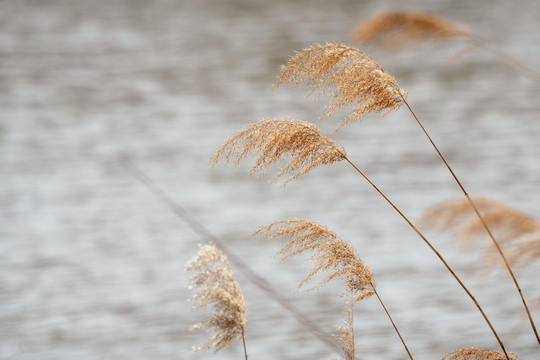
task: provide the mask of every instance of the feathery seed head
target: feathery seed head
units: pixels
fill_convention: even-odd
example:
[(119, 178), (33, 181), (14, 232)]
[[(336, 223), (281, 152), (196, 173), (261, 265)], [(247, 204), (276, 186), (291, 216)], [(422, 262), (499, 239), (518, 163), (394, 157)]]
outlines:
[(232, 160), (235, 166), (250, 153), (259, 155), (249, 174), (262, 173), (270, 166), (285, 158), (290, 159), (286, 167), (274, 177), (274, 180), (285, 175), (291, 175), (285, 183), (293, 179), (300, 177), (319, 165), (328, 164), (346, 159), (346, 153), (344, 149), (336, 145), (333, 140), (324, 136), (316, 126), (306, 121), (287, 119), (282, 120), (264, 119), (257, 123), (251, 124), (226, 141), (224, 145), (219, 149), (211, 160), (213, 166), (223, 159), (228, 163)]
[(344, 360), (355, 360), (356, 347), (355, 342), (354, 336), (353, 321), (354, 310), (353, 309), (354, 303), (351, 298), (351, 296), (348, 296), (346, 302), (346, 317), (344, 326), (335, 325), (335, 329), (337, 333), (332, 335), (339, 340), (339, 344), (343, 353)]
[(345, 45), (329, 44), (323, 45), (317, 44), (291, 57), (287, 66), (282, 67), (281, 74), (274, 88), (278, 87), (287, 82), (304, 86), (312, 92), (317, 92), (327, 96), (330, 102), (322, 117), (332, 116), (339, 108), (348, 107), (353, 107), (348, 117), (342, 121), (341, 127), (355, 120), (360, 120), (369, 113), (374, 112), (379, 113), (383, 116), (390, 112), (398, 109), (403, 103), (407, 93), (399, 87), (395, 78), (386, 72), (381, 66), (362, 51)]
[[(506, 356), (500, 351), (482, 349), (471, 347), (472, 348), (460, 349), (455, 351), (451, 353), (446, 355), (442, 360), (507, 360)], [(511, 352), (509, 352), (508, 355), (511, 360), (519, 360), (518, 356)]]
[(447, 21), (433, 14), (417, 12), (383, 12), (361, 23), (353, 29), (352, 36), (352, 42), (366, 44), (374, 41), (381, 40), (386, 47), (394, 47), (401, 46), (412, 43), (419, 43), (429, 41), (439, 41), (447, 38), (469, 36), (468, 32), (455, 26)]
[[(199, 253), (188, 262), (185, 267), (185, 271), (194, 271), (195, 273), (190, 279), (189, 290), (199, 289), (192, 299), (199, 301), (199, 308), (203, 308), (209, 305), (213, 306), (214, 313), (203, 322), (192, 326), (190, 331), (206, 328), (216, 330), (217, 334), (211, 338), (215, 352), (229, 346), (232, 341), (243, 337), (246, 323), (246, 309), (244, 299), (239, 285), (235, 280), (226, 256), (213, 244), (200, 245)], [(200, 347), (195, 347), (194, 352), (211, 348), (210, 343)]]
[(317, 289), (331, 280), (339, 277), (343, 279), (347, 287), (354, 295), (353, 301), (359, 301), (374, 294), (374, 278), (370, 270), (356, 254), (350, 245), (337, 237), (335, 233), (323, 225), (311, 221), (292, 218), (286, 221), (278, 221), (266, 226), (262, 226), (253, 234), (258, 235), (264, 235), (271, 239), (281, 236), (286, 236), (291, 238), (278, 253), (285, 259), (310, 251), (312, 252), (311, 259), (314, 263), (314, 267), (309, 273), (299, 284), (299, 288), (321, 271), (329, 270), (333, 271), (313, 289)]

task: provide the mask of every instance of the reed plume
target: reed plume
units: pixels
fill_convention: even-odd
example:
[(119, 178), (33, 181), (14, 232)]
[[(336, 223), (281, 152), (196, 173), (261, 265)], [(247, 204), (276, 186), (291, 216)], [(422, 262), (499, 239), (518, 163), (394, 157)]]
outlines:
[[(503, 241), (507, 241), (522, 235), (540, 230), (540, 222), (527, 214), (511, 207), (499, 201), (495, 201), (491, 199), (479, 197), (472, 198), (478, 209), (483, 215), (484, 219), (491, 229), (498, 234)], [(422, 221), (439, 229), (447, 231), (457, 229), (460, 236), (474, 236), (485, 231), (482, 224), (471, 207), (467, 199), (453, 199), (433, 205), (425, 211), (422, 216)]]
[(352, 295), (350, 292), (351, 298), (346, 300), (346, 317), (344, 326), (336, 325), (334, 329), (338, 332), (334, 336), (339, 340), (339, 344), (343, 353), (344, 360), (355, 360), (356, 348), (354, 337), (354, 326), (353, 328), (354, 320), (354, 304), (352, 300)]
[[(369, 268), (355, 252), (351, 245), (337, 237), (337, 235), (326, 226), (312, 221), (294, 218), (284, 221), (278, 221), (268, 225), (260, 227), (253, 235), (263, 235), (271, 239), (285, 235), (291, 239), (277, 252), (285, 259), (308, 252), (312, 252), (311, 259), (314, 263), (314, 267), (303, 280), (299, 281), (298, 288), (301, 287), (321, 271), (330, 271), (329, 275), (309, 290), (317, 289), (335, 278), (342, 278), (347, 289), (352, 293), (352, 303), (358, 302), (374, 294), (385, 311), (410, 358), (412, 357), (398, 329), (376, 290), (373, 275)], [(341, 331), (345, 344), (345, 354), (354, 354), (354, 344), (350, 345), (350, 329)]]
[(312, 92), (317, 92), (328, 97), (329, 103), (324, 112), (322, 117), (329, 117), (339, 109), (346, 106), (353, 107), (348, 117), (343, 120), (341, 126), (345, 125), (355, 120), (359, 120), (371, 112), (381, 113), (381, 117), (402, 107), (403, 97), (408, 94), (399, 87), (394, 77), (389, 74), (376, 62), (363, 52), (357, 49), (347, 46), (328, 43), (324, 45), (317, 44), (291, 57), (287, 65), (282, 67), (280, 76), (273, 88), (279, 87), (287, 82), (306, 87)]
[(416, 44), (428, 41), (438, 41), (450, 38), (467, 36), (470, 34), (464, 29), (460, 28), (440, 17), (433, 14), (410, 11), (406, 12), (382, 12), (357, 25), (353, 30), (351, 36), (351, 40), (355, 43), (366, 44), (379, 41), (386, 47), (394, 47), (403, 46), (411, 43)]
[(246, 307), (241, 289), (234, 277), (227, 258), (214, 244), (201, 245), (198, 254), (185, 265), (185, 271), (194, 271), (195, 273), (190, 279), (190, 290), (200, 290), (193, 297), (199, 304), (198, 308), (204, 308), (212, 304), (214, 312), (203, 322), (193, 325), (189, 330), (206, 329), (213, 330), (217, 332), (206, 345), (194, 348), (194, 351), (206, 350), (212, 347), (217, 352), (227, 347), (235, 340), (241, 338), (243, 341), (245, 358), (247, 359), (247, 354), (245, 341)]
[(467, 39), (471, 46), (482, 48), (491, 53), (505, 65), (535, 82), (540, 82), (540, 73), (528, 67), (509, 54), (494, 46), (483, 38), (434, 14), (429, 13), (409, 11), (399, 12), (382, 12), (360, 23), (353, 28), (351, 35), (352, 43), (365, 44), (379, 42), (386, 48), (396, 48), (432, 41), (441, 41), (446, 39), (459, 37)]
[[(472, 348), (460, 349), (446, 355), (442, 360), (504, 360), (508, 358), (502, 352), (494, 350), (490, 350), (482, 349), (471, 347)], [(510, 360), (517, 360), (521, 359), (515, 354), (509, 351), (508, 355)]]
[[(497, 235), (499, 244), (503, 247), (508, 261), (517, 266), (523, 266), (540, 257), (539, 241), (540, 227), (540, 221), (519, 210), (513, 208), (501, 202), (485, 198), (472, 198), (492, 232)], [(422, 214), (421, 221), (427, 225), (441, 231), (450, 231), (456, 233), (455, 239), (468, 240), (472, 237), (478, 237), (485, 230), (482, 223), (466, 199), (457, 199), (445, 201), (430, 207)], [(489, 250), (487, 254), (491, 263), (494, 254)]]
[(218, 150), (210, 162), (214, 165), (223, 159), (229, 164), (232, 159), (235, 166), (250, 153), (255, 153), (258, 157), (249, 174), (262, 173), (270, 166), (285, 158), (290, 159), (286, 167), (275, 176), (274, 180), (285, 175), (290, 175), (284, 184), (305, 174), (317, 166), (344, 160), (347, 156), (344, 148), (338, 146), (329, 138), (323, 135), (316, 126), (303, 120), (291, 119), (278, 120), (272, 119), (263, 119), (257, 123), (251, 124), (226, 141)]

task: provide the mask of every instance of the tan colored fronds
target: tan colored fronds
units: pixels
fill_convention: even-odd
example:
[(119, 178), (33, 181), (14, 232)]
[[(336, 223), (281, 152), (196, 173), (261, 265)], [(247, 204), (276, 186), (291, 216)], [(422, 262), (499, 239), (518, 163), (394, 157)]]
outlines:
[[(498, 237), (499, 243), (504, 249), (508, 260), (513, 264), (520, 266), (527, 265), (532, 261), (540, 258), (540, 222), (532, 217), (503, 203), (485, 198), (474, 198), (474, 202), (491, 231)], [(432, 207), (425, 211), (422, 217), (422, 221), (426, 226), (430, 226), (443, 231), (450, 231), (454, 233), (456, 239), (463, 240), (480, 237), (485, 231), (484, 226), (470, 205), (467, 199), (460, 199), (443, 202)], [(486, 253), (486, 261), (492, 265), (499, 256), (493, 247), (488, 247)], [(472, 242), (466, 242), (467, 246)]]
[(311, 221), (292, 218), (286, 221), (278, 221), (266, 226), (262, 226), (254, 233), (258, 235), (264, 235), (271, 239), (281, 236), (291, 237), (290, 241), (283, 245), (279, 253), (284, 259), (312, 251), (311, 259), (314, 263), (314, 267), (309, 273), (299, 284), (299, 288), (314, 277), (318, 273), (322, 271), (331, 271), (330, 275), (318, 283), (318, 285), (310, 290), (317, 289), (331, 280), (339, 277), (343, 279), (347, 288), (354, 294), (353, 301), (359, 301), (374, 294), (374, 279), (370, 270), (356, 254), (350, 245), (337, 237), (335, 233), (323, 225)]
[(376, 62), (362, 51), (348, 46), (329, 43), (325, 45), (317, 44), (291, 57), (287, 65), (282, 67), (281, 75), (274, 87), (278, 87), (287, 82), (304, 86), (312, 92), (316, 92), (328, 96), (329, 103), (322, 117), (332, 116), (338, 109), (345, 107), (353, 107), (348, 117), (342, 121), (341, 127), (355, 120), (360, 120), (369, 113), (374, 112), (384, 115), (399, 108), (403, 105), (403, 98), (408, 94), (399, 87), (394, 77), (389, 74)]
[(440, 41), (448, 38), (468, 36), (470, 34), (465, 30), (460, 28), (434, 14), (409, 11), (411, 12), (386, 12), (380, 13), (369, 19), (357, 25), (352, 32), (351, 38), (354, 43), (366, 44), (371, 42), (380, 41), (385, 47), (395, 47), (421, 43), (429, 41)]
[(246, 322), (246, 309), (244, 299), (239, 285), (235, 280), (226, 256), (213, 244), (201, 245), (198, 254), (185, 265), (185, 271), (194, 271), (195, 273), (190, 279), (190, 290), (199, 289), (192, 299), (198, 301), (200, 309), (213, 305), (213, 313), (206, 320), (191, 327), (190, 331), (201, 329), (209, 329), (217, 331), (216, 335), (211, 338), (212, 345), (208, 344), (200, 347), (195, 347), (194, 351), (209, 349), (213, 346), (216, 352), (228, 347), (234, 340), (243, 338)]
[[(471, 348), (461, 349), (455, 351), (451, 353), (446, 355), (442, 360), (507, 360), (507, 357), (501, 351), (481, 349), (472, 347)], [(508, 354), (510, 360), (519, 360), (520, 358), (510, 351)]]
[(219, 149), (211, 160), (213, 166), (223, 159), (228, 163), (233, 159), (235, 166), (250, 153), (259, 155), (249, 174), (262, 173), (270, 166), (285, 158), (290, 158), (289, 162), (285, 168), (275, 176), (274, 180), (285, 175), (291, 175), (285, 183), (301, 176), (318, 166), (343, 160), (347, 157), (344, 148), (338, 146), (329, 138), (324, 136), (316, 126), (303, 120), (289, 119), (280, 120), (270, 119), (263, 119), (257, 123), (251, 124), (226, 141), (224, 145)]
[(534, 232), (527, 235), (524, 240), (516, 244), (511, 246), (507, 256), (510, 262), (515, 263), (521, 266), (525, 266), (531, 263), (540, 259), (540, 229)]
[[(485, 198), (473, 198), (473, 200), (489, 227), (496, 233), (498, 233), (502, 241), (517, 237), (518, 236), (540, 230), (540, 222), (526, 214), (511, 207), (501, 202), (495, 201)], [(442, 202), (428, 209), (424, 212), (422, 221), (427, 225), (433, 226), (441, 230), (458, 230), (461, 236), (473, 236), (478, 235), (484, 231), (484, 227), (476, 215), (467, 199), (459, 199)]]
[(332, 335), (339, 340), (339, 343), (345, 360), (355, 360), (356, 347), (354, 337), (353, 319), (354, 315), (354, 310), (353, 308), (354, 304), (349, 298), (346, 302), (346, 317), (344, 326), (335, 325), (335, 329), (337, 333)]

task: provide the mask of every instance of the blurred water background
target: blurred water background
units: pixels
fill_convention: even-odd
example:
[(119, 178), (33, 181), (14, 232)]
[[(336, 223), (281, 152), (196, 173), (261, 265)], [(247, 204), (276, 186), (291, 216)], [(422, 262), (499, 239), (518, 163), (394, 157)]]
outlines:
[[(281, 263), (275, 255), (280, 243), (249, 236), (260, 225), (295, 216), (325, 223), (356, 248), (374, 272), (378, 287), (416, 359), (440, 359), (445, 351), (472, 346), (497, 349), (497, 343), (473, 304), (426, 246), (361, 177), (343, 162), (320, 168), (283, 188), (263, 178), (248, 178), (249, 160), (236, 168), (219, 165), (212, 169), (208, 162), (218, 146), (238, 129), (263, 117), (297, 117), (316, 122), (324, 104), (287, 85), (273, 94), (271, 89), (281, 66), (291, 54), (315, 43), (336, 42), (349, 44), (353, 25), (383, 10), (419, 10), (432, 12), (463, 25), (533, 68), (540, 69), (540, 1), (408, 1), (388, 1), (136, 0), (87, 1), (83, 0), (0, 1), (0, 359), (243, 359), (240, 342), (219, 353), (191, 353), (191, 346), (204, 344), (211, 335), (185, 331), (203, 318), (204, 312), (192, 312), (184, 266), (205, 239), (175, 215), (118, 160), (126, 156), (232, 251), (328, 332), (345, 321), (339, 282), (312, 293), (295, 293), (295, 286), (311, 266), (299, 258)], [(362, 48), (390, 72), (409, 93), (409, 101), (471, 193), (503, 201), (534, 216), (540, 215), (540, 120), (539, 85), (513, 72), (485, 50), (471, 49), (455, 60), (452, 56), (467, 46), (461, 40), (393, 52), (374, 46)], [(403, 109), (384, 118), (373, 115), (338, 132), (335, 137), (352, 159), (413, 220), (431, 204), (462, 196), (408, 112)], [(340, 355), (316, 338), (285, 309), (273, 301), (233, 265), (238, 281), (242, 284), (248, 308), (247, 347), (251, 359), (337, 359)], [(510, 279), (504, 271), (485, 272), (473, 251), (469, 253), (435, 233), (433, 240), (465, 280), (494, 323), (508, 349), (527, 359), (538, 359), (539, 352)], [(378, 303), (372, 299), (356, 305), (355, 332), (360, 359), (403, 359), (407, 357)], [(526, 297), (540, 297), (539, 266), (517, 271)], [(317, 124), (329, 134), (340, 116)], [(540, 306), (532, 310), (540, 323)]]

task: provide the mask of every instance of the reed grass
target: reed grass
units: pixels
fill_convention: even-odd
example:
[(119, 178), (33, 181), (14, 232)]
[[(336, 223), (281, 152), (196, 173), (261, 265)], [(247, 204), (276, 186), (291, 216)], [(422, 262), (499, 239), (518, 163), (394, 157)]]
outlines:
[[(339, 125), (336, 131), (356, 120), (360, 120), (370, 113), (376, 113), (383, 116), (405, 105), (418, 124), (462, 191), (471, 207), (503, 259), (520, 295), (537, 339), (536, 329), (518, 283), (504, 255), (476, 204), (469, 195), (413, 110), (406, 100), (407, 93), (399, 87), (396, 80), (376, 62), (360, 50), (344, 45), (328, 43), (324, 45), (317, 44), (291, 57), (287, 65), (283, 67), (274, 89), (288, 83), (307, 88), (310, 94), (317, 93), (326, 96), (329, 104), (320, 117), (327, 118), (343, 107), (352, 107), (348, 115)], [(346, 151), (311, 123), (300, 120), (263, 119), (257, 123), (251, 124), (226, 141), (211, 160), (212, 166), (223, 160), (236, 166), (251, 153), (257, 156), (249, 174), (263, 174), (273, 165), (288, 159), (288, 165), (274, 177), (289, 176), (285, 183), (298, 178), (320, 165), (325, 165), (344, 160), (355, 169), (408, 224), (434, 253), (470, 298), (486, 322), (501, 348), (500, 352), (489, 350), (474, 352), (463, 349), (448, 356), (460, 356), (468, 351), (469, 355), (484, 359), (496, 354), (508, 360), (518, 358), (507, 351), (501, 339), (479, 303), (445, 259), (417, 227), (347, 156)], [(386, 310), (375, 289), (371, 274), (355, 256), (340, 243), (339, 248), (331, 231), (304, 220), (293, 219), (286, 222), (278, 222), (259, 229), (257, 233), (273, 237), (285, 235), (293, 238), (281, 251), (282, 256), (289, 257), (308, 251), (314, 252), (315, 267), (299, 285), (301, 286), (321, 270), (335, 270), (319, 286), (336, 277), (344, 277), (347, 288), (353, 293), (353, 299), (357, 301), (374, 294)], [(341, 328), (342, 339), (350, 342), (351, 331), (346, 328)], [(350, 349), (346, 356), (354, 356), (354, 351)]]
[(446, 39), (460, 37), (467, 37), (471, 35), (466, 29), (459, 27), (448, 21), (434, 14), (412, 11), (395, 11), (393, 12), (382, 12), (356, 25), (353, 29), (351, 35), (352, 42), (362, 44), (377, 42), (388, 48), (400, 47), (413, 44), (418, 44), (430, 41), (440, 41)]
[(471, 32), (464, 27), (455, 24), (435, 14), (416, 11), (394, 11), (390, 12), (381, 12), (361, 22), (354, 27), (351, 33), (351, 43), (363, 45), (377, 43), (386, 48), (394, 49), (428, 42), (441, 41), (453, 38), (465, 38), (470, 46), (484, 49), (493, 55), (505, 65), (532, 81), (540, 82), (540, 73), (524, 64), (506, 52), (494, 46), (484, 38)]
[(493, 350), (482, 349), (471, 347), (472, 348), (459, 349), (450, 353), (445, 356), (442, 360), (503, 360), (509, 357), (512, 360), (520, 360), (514, 353), (510, 352), (507, 357), (499, 351)]
[(347, 327), (338, 327), (339, 335), (346, 359), (354, 359), (355, 348), (352, 324), (353, 304), (375, 295), (392, 324), (394, 329), (401, 341), (410, 359), (413, 358), (403, 338), (376, 289), (373, 274), (369, 268), (355, 252), (352, 246), (338, 237), (335, 233), (326, 226), (312, 221), (294, 218), (284, 221), (278, 221), (266, 226), (262, 226), (253, 234), (263, 235), (271, 239), (283, 236), (291, 238), (281, 249), (278, 253), (285, 259), (309, 252), (313, 253), (311, 259), (315, 266), (298, 285), (298, 289), (322, 271), (330, 271), (329, 275), (310, 290), (316, 289), (336, 278), (342, 278), (347, 289), (352, 294), (351, 309), (347, 318)]
[(198, 347), (194, 347), (194, 351), (208, 350), (213, 347), (216, 352), (226, 348), (236, 339), (242, 339), (245, 359), (248, 360), (245, 337), (246, 315), (246, 307), (240, 286), (235, 279), (226, 256), (213, 244), (200, 245), (199, 253), (186, 264), (185, 270), (196, 272), (190, 279), (189, 290), (199, 290), (191, 299), (199, 302), (198, 308), (204, 308), (210, 305), (213, 307), (213, 312), (206, 320), (191, 327), (190, 331), (201, 329), (215, 330), (216, 334), (211, 339), (210, 343)]
[[(540, 259), (540, 221), (529, 215), (502, 202), (486, 198), (474, 198), (474, 202), (483, 215), (485, 221), (496, 235), (500, 244), (503, 248), (509, 262), (514, 266), (523, 267), (529, 265), (532, 261)], [(452, 234), (452, 238), (467, 244), (471, 244), (471, 239), (476, 239), (483, 235), (485, 228), (466, 199), (452, 199), (431, 206), (422, 213), (420, 221), (427, 226)], [(493, 256), (499, 253), (494, 254), (493, 251), (486, 251), (486, 259), (493, 265)]]

